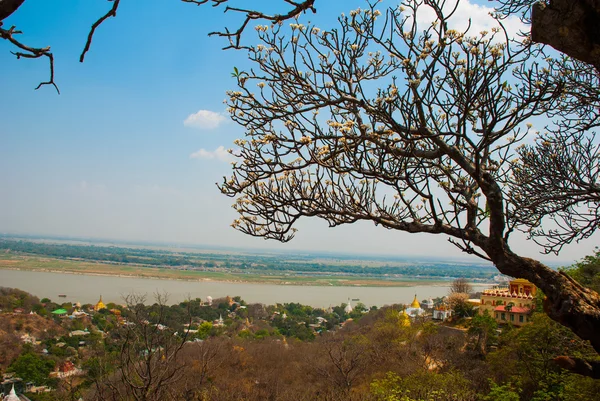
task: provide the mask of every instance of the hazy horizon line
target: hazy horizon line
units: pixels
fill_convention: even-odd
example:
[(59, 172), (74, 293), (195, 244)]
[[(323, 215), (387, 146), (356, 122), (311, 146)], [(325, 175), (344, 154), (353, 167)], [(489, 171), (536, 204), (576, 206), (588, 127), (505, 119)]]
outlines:
[[(413, 258), (419, 261), (440, 262), (445, 261), (449, 263), (458, 262), (473, 265), (494, 265), (482, 259), (474, 259), (466, 257), (448, 256), (443, 257), (426, 255), (406, 254), (401, 255), (385, 253), (368, 253), (313, 250), (297, 248), (289, 249), (263, 248), (255, 248), (210, 244), (183, 242), (156, 241), (110, 238), (54, 234), (22, 233), (10, 232), (0, 232), (0, 237), (47, 240), (57, 240), (81, 242), (95, 243), (118, 244), (122, 247), (131, 246), (152, 246), (162, 248), (166, 250), (173, 248), (183, 248), (222, 251), (230, 251), (255, 255), (266, 254), (280, 254), (293, 252), (300, 255), (310, 255), (330, 258), (341, 257), (348, 259), (353, 258), (361, 260), (397, 260), (408, 261)], [(573, 261), (562, 260), (560, 261), (544, 261), (551, 266), (556, 267), (570, 265), (574, 263)]]

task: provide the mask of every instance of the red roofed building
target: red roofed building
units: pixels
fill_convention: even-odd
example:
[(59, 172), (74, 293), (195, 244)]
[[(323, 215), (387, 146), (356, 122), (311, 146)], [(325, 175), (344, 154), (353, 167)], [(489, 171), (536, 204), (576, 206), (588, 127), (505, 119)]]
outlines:
[(521, 326), (529, 321), (529, 316), (532, 310), (535, 309), (535, 296), (537, 289), (533, 284), (526, 280), (522, 279), (517, 279), (510, 281), (508, 288), (495, 288), (484, 290), (481, 296), (481, 302), (479, 308), (479, 314), (488, 313), (495, 318), (498, 323), (510, 323), (517, 326)]
[(59, 371), (64, 373), (69, 372), (75, 369), (75, 365), (70, 361), (66, 361), (59, 365)]
[(510, 323), (517, 326), (521, 326), (529, 321), (529, 316), (532, 310), (527, 307), (523, 307), (507, 305), (497, 306), (494, 310), (494, 316), (496, 320), (500, 323)]

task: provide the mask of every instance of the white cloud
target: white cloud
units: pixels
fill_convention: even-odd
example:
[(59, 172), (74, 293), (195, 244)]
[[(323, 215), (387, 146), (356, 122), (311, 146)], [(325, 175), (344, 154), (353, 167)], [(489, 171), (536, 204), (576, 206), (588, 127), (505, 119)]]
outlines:
[(226, 150), (224, 146), (220, 146), (213, 151), (207, 151), (206, 149), (202, 148), (195, 152), (189, 155), (191, 159), (214, 159), (219, 160), (224, 162), (233, 161), (233, 156)]
[(221, 113), (214, 112), (209, 110), (199, 110), (198, 112), (191, 114), (185, 119), (184, 124), (186, 126), (201, 129), (213, 129), (218, 127), (222, 123), (226, 121), (226, 117)]
[[(471, 0), (460, 0), (457, 8), (449, 21), (449, 28), (462, 32), (469, 28), (467, 36), (473, 36), (478, 35), (483, 30), (490, 32), (492, 27), (499, 27), (499, 22), (489, 14), (494, 12), (494, 8), (483, 5), (476, 4)], [(519, 32), (528, 30), (526, 26), (516, 16), (512, 16), (501, 21), (510, 38), (516, 38)], [(424, 5), (418, 11), (417, 16), (417, 20), (420, 31), (437, 19), (434, 10), (430, 7)], [(457, 3), (454, 1), (447, 1), (443, 9), (445, 15), (449, 14)]]

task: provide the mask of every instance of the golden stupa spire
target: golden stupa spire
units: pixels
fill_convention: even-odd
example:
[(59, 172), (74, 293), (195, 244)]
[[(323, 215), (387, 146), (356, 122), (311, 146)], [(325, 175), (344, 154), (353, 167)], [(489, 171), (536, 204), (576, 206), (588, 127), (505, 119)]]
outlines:
[(417, 297), (416, 293), (413, 301), (411, 304), (411, 308), (419, 308), (421, 307), (419, 302), (417, 298)]
[(98, 303), (96, 304), (95, 309), (97, 311), (101, 310), (106, 308), (105, 304), (103, 302), (102, 297), (100, 294), (100, 298)]
[(400, 312), (400, 325), (404, 327), (408, 327), (411, 325), (409, 316), (403, 308), (402, 312)]

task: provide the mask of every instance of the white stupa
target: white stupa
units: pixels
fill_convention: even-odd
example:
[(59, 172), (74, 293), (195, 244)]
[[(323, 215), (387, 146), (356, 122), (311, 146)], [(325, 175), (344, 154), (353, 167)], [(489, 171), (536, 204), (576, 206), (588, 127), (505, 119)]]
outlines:
[(344, 312), (348, 314), (352, 312), (353, 310), (352, 306), (351, 305), (350, 300), (344, 309)]
[(6, 397), (5, 396), (3, 401), (20, 401), (20, 400), (15, 391), (14, 384), (13, 384), (12, 388), (8, 395)]
[(432, 309), (434, 308), (434, 302), (432, 298), (429, 298), (429, 299), (421, 304), (427, 308)]
[(416, 295), (416, 293), (413, 301), (410, 306), (410, 307), (406, 308), (406, 312), (409, 316), (414, 317), (425, 314), (424, 313), (424, 311), (421, 307)]

